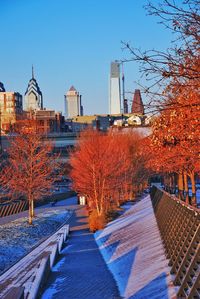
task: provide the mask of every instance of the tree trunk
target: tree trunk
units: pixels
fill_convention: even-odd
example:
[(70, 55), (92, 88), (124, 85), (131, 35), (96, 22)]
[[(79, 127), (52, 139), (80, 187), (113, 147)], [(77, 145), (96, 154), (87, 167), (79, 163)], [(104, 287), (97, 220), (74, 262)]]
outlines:
[(187, 174), (184, 170), (184, 176), (183, 174), (184, 178), (184, 186), (185, 200), (186, 203), (189, 204), (189, 194), (188, 183), (188, 179)]
[(121, 190), (118, 190), (118, 197), (116, 194), (116, 204), (118, 208), (120, 205), (121, 194)]
[(171, 172), (169, 175), (169, 193), (172, 194), (173, 192), (173, 175)]
[(183, 176), (182, 172), (178, 174), (178, 185), (179, 199), (182, 200), (184, 199), (183, 194), (184, 187), (183, 182)]
[(29, 224), (32, 225), (32, 206), (31, 201), (33, 200), (30, 199), (28, 200), (29, 204)]
[(191, 205), (195, 207), (197, 207), (196, 192), (196, 188), (195, 175), (194, 171), (192, 171), (190, 176), (192, 187), (192, 192)]
[(176, 173), (173, 173), (173, 178), (172, 176), (173, 181), (172, 179), (173, 183), (172, 181), (173, 185), (173, 192), (172, 190), (173, 194), (176, 194)]
[(164, 190), (167, 192), (169, 192), (169, 178), (167, 173), (164, 178)]
[(34, 210), (34, 200), (32, 198), (31, 203), (31, 215), (33, 219), (35, 217)]

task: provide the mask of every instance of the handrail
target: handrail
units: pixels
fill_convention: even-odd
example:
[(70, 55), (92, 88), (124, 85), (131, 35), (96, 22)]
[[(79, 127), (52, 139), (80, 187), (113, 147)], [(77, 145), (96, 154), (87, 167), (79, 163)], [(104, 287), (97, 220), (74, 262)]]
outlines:
[(171, 266), (171, 272), (174, 276), (174, 285), (178, 286), (177, 298), (200, 298), (200, 224), (200, 210), (196, 209), (164, 191), (153, 186), (150, 193), (153, 207), (165, 249), (166, 255), (169, 260), (169, 266)]
[(65, 224), (55, 233), (47, 239), (23, 258), (20, 260), (0, 276), (0, 298), (5, 298), (7, 295), (9, 299), (10, 293), (12, 290), (18, 291), (18, 287), (21, 291), (22, 287), (24, 290), (23, 292), (24, 298), (31, 299), (36, 299), (40, 290), (42, 285), (47, 277), (49, 272), (55, 263), (56, 258), (61, 252), (63, 244), (66, 240), (69, 233), (69, 225)]
[(3, 203), (0, 204), (0, 217), (4, 217), (7, 216), (21, 212), (25, 210), (27, 206), (27, 201), (23, 200), (18, 200), (20, 201), (10, 202), (5, 204)]

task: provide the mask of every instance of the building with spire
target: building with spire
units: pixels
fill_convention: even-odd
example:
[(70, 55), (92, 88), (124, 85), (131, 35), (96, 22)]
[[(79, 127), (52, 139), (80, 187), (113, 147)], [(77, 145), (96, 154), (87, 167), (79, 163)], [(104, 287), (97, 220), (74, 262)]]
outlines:
[(117, 61), (111, 63), (110, 81), (110, 85), (109, 104), (109, 113), (112, 114), (120, 114), (121, 112), (121, 102), (120, 79), (120, 65)]
[(35, 78), (34, 77), (34, 70), (32, 65), (32, 77), (29, 82), (28, 85), (27, 89), (25, 93), (25, 110), (27, 111), (42, 110), (43, 108), (43, 98), (42, 93)]
[(0, 82), (0, 92), (5, 92), (6, 91), (2, 82)]
[(71, 86), (71, 87), (67, 93), (66, 92), (65, 99), (65, 117), (69, 119), (70, 119), (77, 116), (82, 116), (83, 114), (83, 107), (81, 101), (81, 96), (77, 90), (76, 90), (74, 86)]
[(143, 105), (141, 94), (139, 89), (136, 89), (134, 93), (133, 100), (132, 104), (131, 113), (135, 114), (139, 114), (144, 115), (144, 103)]

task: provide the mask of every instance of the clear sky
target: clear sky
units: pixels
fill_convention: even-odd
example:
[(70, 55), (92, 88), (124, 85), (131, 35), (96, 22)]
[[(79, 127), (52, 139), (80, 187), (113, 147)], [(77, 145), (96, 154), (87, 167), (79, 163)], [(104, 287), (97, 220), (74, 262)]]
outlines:
[[(144, 49), (157, 48), (162, 49), (168, 47), (171, 39), (170, 33), (157, 23), (157, 19), (146, 15), (147, 13), (143, 7), (147, 0), (0, 0), (0, 80), (4, 85), (7, 91), (17, 91), (24, 95), (28, 82), (31, 77), (31, 68), (33, 63), (37, 80), (43, 94), (45, 107), (64, 112), (64, 93), (73, 85), (82, 95), (84, 114), (91, 114), (108, 113), (108, 98), (110, 62), (117, 59), (130, 58), (129, 52), (122, 51), (121, 40), (129, 42), (136, 47)], [(126, 91), (133, 91), (138, 87), (135, 82), (139, 79), (138, 66), (135, 62), (125, 64)]]

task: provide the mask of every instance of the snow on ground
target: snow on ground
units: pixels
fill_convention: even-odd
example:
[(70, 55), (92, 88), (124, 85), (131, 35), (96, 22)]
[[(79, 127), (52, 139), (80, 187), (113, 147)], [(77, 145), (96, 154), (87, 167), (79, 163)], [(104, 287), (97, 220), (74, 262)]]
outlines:
[(108, 224), (105, 229), (96, 233), (95, 238), (104, 259), (112, 273), (118, 285), (122, 297), (128, 299), (143, 299), (147, 298), (156, 299), (163, 299), (172, 298), (176, 292), (172, 286), (171, 277), (169, 273), (170, 270), (168, 266), (159, 232), (149, 196), (146, 197), (128, 209), (125, 210), (124, 214), (114, 221)]
[(21, 218), (3, 225), (0, 225), (0, 274), (21, 258), (30, 251), (34, 247), (44, 239), (45, 239), (58, 229), (61, 224), (64, 223), (71, 214), (72, 213), (66, 210), (56, 209), (51, 209), (38, 214), (33, 221), (33, 225), (29, 225), (27, 217)]

